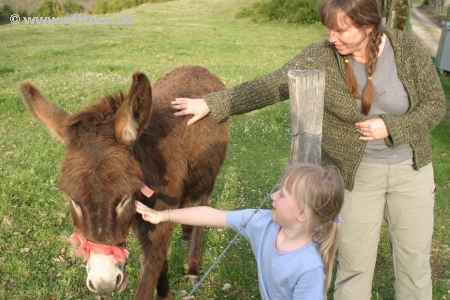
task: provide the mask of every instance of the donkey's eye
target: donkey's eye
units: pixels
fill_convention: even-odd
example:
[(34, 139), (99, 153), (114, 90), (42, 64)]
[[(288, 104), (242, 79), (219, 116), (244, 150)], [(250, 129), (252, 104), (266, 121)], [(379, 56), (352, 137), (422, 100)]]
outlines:
[(119, 207), (122, 208), (128, 204), (132, 197), (130, 196), (123, 196), (125, 197), (121, 197), (123, 198), (121, 199)]
[(125, 196), (120, 200), (119, 204), (116, 207), (116, 211), (118, 214), (118, 215), (122, 214), (125, 209), (132, 199), (132, 197), (130, 196)]
[(74, 210), (76, 213), (77, 214), (80, 216), (82, 215), (82, 211), (79, 205), (72, 199), (71, 200), (71, 204), (74, 209)]
[(79, 207), (77, 203), (72, 199), (71, 198), (71, 202), (74, 207), (77, 208)]
[(132, 196), (124, 196), (120, 201), (118, 205), (117, 203), (116, 210), (117, 214), (120, 215), (125, 211), (129, 211), (131, 210), (126, 208), (130, 206), (128, 205), (132, 202), (133, 198)]

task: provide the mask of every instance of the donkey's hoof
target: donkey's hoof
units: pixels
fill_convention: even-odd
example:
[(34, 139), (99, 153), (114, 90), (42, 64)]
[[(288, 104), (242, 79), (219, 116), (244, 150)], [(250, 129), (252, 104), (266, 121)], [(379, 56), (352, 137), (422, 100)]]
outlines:
[(182, 246), (187, 247), (189, 247), (191, 243), (191, 240), (189, 239), (183, 239), (182, 237), (181, 242)]
[(195, 285), (198, 281), (198, 276), (196, 275), (188, 275), (186, 276), (188, 281), (191, 285)]

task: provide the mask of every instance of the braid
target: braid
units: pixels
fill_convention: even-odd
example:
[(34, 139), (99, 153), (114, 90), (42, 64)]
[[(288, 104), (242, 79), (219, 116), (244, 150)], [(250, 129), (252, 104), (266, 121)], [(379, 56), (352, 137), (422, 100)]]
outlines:
[(357, 99), (361, 99), (362, 96), (358, 93), (357, 88), (357, 84), (355, 76), (352, 68), (350, 65), (349, 61), (350, 57), (345, 55), (344, 59), (345, 63), (345, 70), (347, 85), (349, 91), (352, 96)]
[(367, 65), (367, 73), (368, 79), (362, 95), (358, 94), (357, 84), (353, 70), (348, 62), (350, 55), (343, 56), (345, 62), (345, 71), (348, 90), (351, 95), (357, 99), (362, 99), (362, 105), (361, 110), (364, 115), (368, 115), (372, 104), (374, 89), (372, 81), (372, 76), (375, 70), (379, 51), (379, 45), (381, 44), (383, 33), (383, 27), (381, 17), (381, 8), (380, 1), (376, 0), (359, 0), (355, 1), (349, 0), (321, 0), (322, 2), (319, 8), (319, 14), (323, 25), (332, 30), (340, 29), (339, 20), (343, 14), (351, 20), (350, 24), (362, 30), (373, 29), (368, 35), (368, 39), (366, 51)]
[(373, 99), (373, 89), (374, 91), (372, 80), (372, 76), (375, 70), (376, 65), (378, 57), (379, 49), (379, 45), (381, 44), (383, 32), (380, 28), (374, 28), (369, 34), (369, 38), (367, 46), (367, 59), (368, 57), (367, 66), (367, 73), (368, 77), (366, 85), (363, 93), (361, 107), (362, 113), (367, 116), (370, 110)]

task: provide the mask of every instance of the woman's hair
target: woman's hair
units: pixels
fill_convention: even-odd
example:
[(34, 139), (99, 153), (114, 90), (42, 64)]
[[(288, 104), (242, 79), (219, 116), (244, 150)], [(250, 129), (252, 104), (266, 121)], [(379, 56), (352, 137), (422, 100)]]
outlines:
[(319, 246), (319, 250), (323, 259), (327, 291), (331, 284), (335, 255), (337, 250), (337, 244), (339, 236), (338, 224), (332, 220), (337, 218), (344, 201), (344, 183), (341, 175), (339, 171), (336, 167), (322, 167), (318, 165), (307, 163), (300, 163), (289, 166), (283, 173), (281, 184), (292, 197), (297, 201), (298, 205), (303, 205), (307, 207), (311, 213), (306, 225), (310, 228), (315, 228), (313, 239)]
[(373, 84), (371, 79), (375, 68), (378, 57), (379, 47), (381, 43), (383, 34), (383, 26), (381, 17), (380, 2), (377, 0), (323, 0), (319, 9), (320, 18), (323, 25), (332, 30), (340, 29), (338, 22), (338, 15), (343, 12), (351, 21), (351, 25), (361, 29), (369, 28), (373, 28), (368, 35), (368, 42), (366, 50), (367, 60), (367, 73), (368, 79), (362, 96), (358, 94), (356, 80), (352, 68), (348, 62), (349, 57), (345, 56), (345, 68), (347, 84), (349, 92), (356, 98), (361, 99), (361, 109), (363, 114), (367, 116), (371, 108), (373, 96)]

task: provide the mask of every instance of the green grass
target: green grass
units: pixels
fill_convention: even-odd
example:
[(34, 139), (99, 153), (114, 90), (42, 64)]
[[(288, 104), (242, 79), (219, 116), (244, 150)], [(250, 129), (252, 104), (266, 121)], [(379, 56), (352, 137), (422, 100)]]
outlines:
[[(279, 67), (308, 44), (323, 39), (326, 33), (319, 25), (298, 26), (278, 23), (254, 24), (245, 19), (235, 19), (234, 15), (242, 6), (251, 4), (251, 0), (240, 0), (219, 1), (182, 0), (156, 4), (146, 4), (111, 16), (125, 15), (133, 18), (134, 25), (8, 25), (0, 27), (0, 150), (0, 299), (130, 299), (136, 286), (139, 269), (139, 247), (133, 237), (129, 247), (131, 258), (127, 265), (130, 281), (127, 289), (121, 294), (93, 294), (86, 289), (84, 264), (68, 241), (73, 231), (68, 206), (68, 198), (56, 190), (60, 163), (65, 152), (63, 147), (37, 121), (33, 120), (23, 104), (18, 89), (19, 82), (30, 81), (40, 88), (44, 95), (71, 113), (95, 101), (96, 97), (121, 89), (128, 89), (132, 72), (136, 70), (144, 71), (152, 81), (180, 64), (200, 64), (206, 66), (220, 77), (227, 86), (231, 86)], [(289, 104), (287, 101), (264, 109), (231, 118), (231, 138), (226, 160), (219, 176), (211, 203), (220, 209), (234, 209), (254, 207), (268, 194), (286, 165), (290, 147), (289, 126)], [(444, 120), (432, 133), (437, 190), (435, 229), (432, 257), (435, 300), (445, 299), (450, 289), (449, 245), (450, 239), (448, 225), (450, 178), (449, 169), (450, 123)], [(195, 295), (195, 299), (259, 299), (255, 262), (248, 243), (241, 238), (213, 270)], [(176, 299), (193, 288), (184, 279), (187, 251), (179, 244), (180, 230), (177, 226), (170, 248), (170, 274), (171, 286)], [(374, 299), (393, 299), (391, 260), (388, 240), (383, 232), (373, 290)], [(233, 231), (208, 228), (205, 233), (201, 268), (206, 271), (234, 235)], [(449, 98), (448, 77), (441, 77)], [(227, 292), (221, 289), (226, 282), (233, 286)]]

